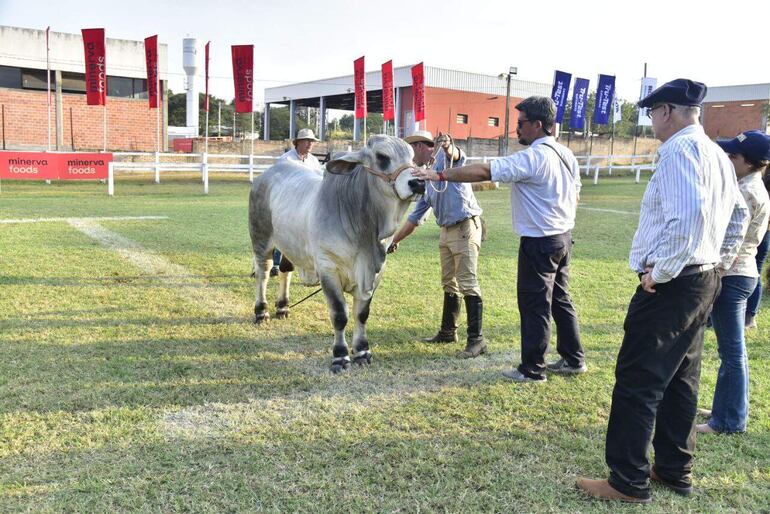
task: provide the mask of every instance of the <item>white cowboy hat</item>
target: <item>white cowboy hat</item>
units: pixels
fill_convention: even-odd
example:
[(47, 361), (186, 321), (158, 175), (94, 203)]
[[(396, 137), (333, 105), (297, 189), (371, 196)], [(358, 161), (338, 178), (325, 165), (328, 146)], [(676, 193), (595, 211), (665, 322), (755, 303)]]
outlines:
[(428, 143), (432, 145), (434, 144), (434, 139), (432, 133), (428, 131), (424, 130), (419, 130), (404, 138), (404, 141), (410, 144), (412, 143), (421, 142)]
[(296, 137), (294, 138), (294, 142), (305, 139), (315, 141), (321, 141), (315, 137), (314, 132), (310, 129), (304, 128), (306, 129), (300, 129), (297, 133)]

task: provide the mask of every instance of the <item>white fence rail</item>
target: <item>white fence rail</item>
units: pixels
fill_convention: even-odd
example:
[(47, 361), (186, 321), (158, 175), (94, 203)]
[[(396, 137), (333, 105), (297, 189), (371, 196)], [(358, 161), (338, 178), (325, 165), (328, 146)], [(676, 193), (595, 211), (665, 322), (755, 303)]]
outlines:
[[(108, 192), (109, 196), (114, 196), (114, 171), (155, 171), (154, 183), (160, 183), (160, 171), (187, 171), (200, 172), (203, 184), (204, 194), (208, 194), (209, 188), (209, 172), (214, 171), (248, 173), (249, 182), (253, 182), (255, 172), (260, 173), (271, 166), (278, 157), (266, 155), (207, 154), (203, 153), (192, 154), (168, 153), (117, 152), (113, 154), (115, 160), (109, 165), (108, 180)], [(195, 161), (185, 162), (163, 162), (164, 157), (177, 159), (195, 159)], [(144, 157), (153, 160), (124, 161), (123, 158)], [(244, 163), (228, 163), (216, 162), (222, 160), (234, 160), (247, 161)], [(254, 161), (269, 161), (259, 163)]]
[[(267, 155), (250, 155), (193, 153), (187, 154), (175, 153), (118, 152), (113, 153), (114, 161), (109, 164), (108, 179), (108, 195), (114, 196), (114, 175), (116, 171), (154, 171), (154, 182), (159, 184), (161, 171), (175, 171), (200, 172), (204, 195), (209, 193), (209, 172), (225, 172), (248, 173), (249, 182), (253, 182), (255, 173), (260, 173), (270, 167), (278, 157)], [(606, 168), (611, 176), (613, 170), (627, 169), (635, 172), (635, 181), (639, 183), (641, 170), (655, 171), (655, 155), (639, 155), (578, 155), (579, 168), (589, 177), (593, 170), (593, 183), (597, 185), (600, 168)], [(466, 162), (490, 162), (500, 157), (481, 156), (479, 157), (467, 157)], [(630, 165), (617, 165), (612, 162), (622, 159), (630, 159)], [(220, 162), (223, 160), (238, 160), (242, 163)], [(189, 160), (189, 162), (178, 162), (180, 158)], [(131, 158), (141, 158), (132, 162)], [(168, 162), (172, 157), (175, 162)], [(602, 166), (602, 162), (609, 163)]]

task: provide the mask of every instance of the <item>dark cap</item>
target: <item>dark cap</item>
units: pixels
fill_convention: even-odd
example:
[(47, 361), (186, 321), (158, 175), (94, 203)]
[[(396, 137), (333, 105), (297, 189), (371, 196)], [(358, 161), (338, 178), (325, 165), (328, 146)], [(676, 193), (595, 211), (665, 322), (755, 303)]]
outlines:
[(687, 106), (699, 106), (706, 94), (708, 88), (705, 84), (687, 79), (676, 79), (662, 85), (637, 103), (638, 107), (649, 108), (656, 104), (668, 103)]
[(758, 163), (764, 160), (770, 160), (770, 137), (761, 131), (753, 130), (745, 132), (730, 140), (718, 141), (716, 142), (726, 153), (743, 155), (746, 160), (752, 163)]

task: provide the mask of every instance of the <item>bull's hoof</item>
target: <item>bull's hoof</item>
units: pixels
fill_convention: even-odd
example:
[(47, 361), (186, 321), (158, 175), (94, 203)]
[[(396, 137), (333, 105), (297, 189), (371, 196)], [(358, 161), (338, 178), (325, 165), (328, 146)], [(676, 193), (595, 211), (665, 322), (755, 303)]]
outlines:
[(287, 308), (283, 308), (277, 310), (275, 315), (276, 319), (288, 319), (289, 317), (289, 309)]
[(364, 350), (354, 354), (353, 359), (354, 363), (360, 366), (366, 365), (370, 365), (372, 360), (372, 353), (368, 350)]
[(269, 313), (267, 307), (267, 303), (262, 302), (255, 305), (254, 311), (255, 315), (255, 324), (260, 324), (270, 318)]
[(337, 374), (350, 368), (350, 358), (347, 356), (344, 357), (341, 357), (333, 359), (331, 367), (331, 373)]

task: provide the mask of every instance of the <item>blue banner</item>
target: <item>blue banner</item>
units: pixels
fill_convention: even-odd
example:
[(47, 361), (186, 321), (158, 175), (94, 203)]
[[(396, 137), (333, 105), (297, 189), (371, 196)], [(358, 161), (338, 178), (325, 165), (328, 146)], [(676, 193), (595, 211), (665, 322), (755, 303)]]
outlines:
[(612, 104), (615, 86), (615, 76), (599, 75), (599, 83), (596, 95), (595, 109), (593, 117), (594, 124), (608, 124), (613, 109)]
[(563, 118), (572, 74), (556, 70), (555, 73), (551, 97), (557, 107), (556, 122), (561, 123)]
[(572, 99), (572, 106), (570, 120), (570, 129), (584, 130), (584, 124), (586, 107), (588, 98), (589, 80), (581, 78), (576, 78)]

